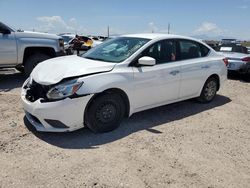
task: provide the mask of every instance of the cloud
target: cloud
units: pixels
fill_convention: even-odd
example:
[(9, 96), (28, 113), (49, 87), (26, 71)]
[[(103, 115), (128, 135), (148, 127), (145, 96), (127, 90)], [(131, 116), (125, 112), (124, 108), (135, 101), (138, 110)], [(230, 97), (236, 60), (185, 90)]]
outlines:
[[(156, 25), (154, 22), (149, 22), (148, 24), (148, 28), (149, 28), (146, 32), (161, 33), (168, 33), (169, 31), (168, 28), (160, 28), (157, 26)], [(174, 33), (175, 32), (171, 31), (169, 32)]]
[(248, 6), (246, 5), (241, 5), (243, 6), (239, 6), (236, 8), (243, 9), (248, 9)]
[(76, 19), (75, 18), (71, 18), (69, 21), (68, 25), (69, 23), (69, 27), (70, 26), (74, 28), (75, 26), (76, 28), (78, 24)]
[(69, 19), (69, 21), (65, 21), (61, 16), (45, 16), (41, 17), (37, 17), (37, 20), (40, 22), (38, 27), (35, 28), (36, 30), (44, 32), (55, 33), (63, 33), (68, 32), (77, 33), (84, 29), (83, 28), (78, 26), (77, 20), (74, 18)]
[(195, 29), (194, 33), (197, 34), (222, 34), (223, 32), (221, 28), (216, 24), (211, 22), (204, 22), (196, 29)]

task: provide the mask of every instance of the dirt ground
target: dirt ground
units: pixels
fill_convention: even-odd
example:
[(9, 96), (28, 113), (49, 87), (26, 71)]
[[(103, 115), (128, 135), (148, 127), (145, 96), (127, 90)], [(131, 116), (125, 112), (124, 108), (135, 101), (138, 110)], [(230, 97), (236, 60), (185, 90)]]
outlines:
[(38, 187), (127, 187), (153, 187), (157, 188), (166, 187), (203, 187), (207, 188), (224, 187), (232, 187), (243, 188), (250, 187), (250, 82), (243, 81), (237, 77), (230, 78), (211, 104), (201, 104), (192, 100), (161, 107), (135, 114), (130, 118), (124, 121), (118, 129), (112, 132), (103, 134), (93, 134), (87, 128), (70, 133), (41, 133), (34, 131), (24, 117), (20, 99), (20, 87), (25, 78), (19, 73), (13, 73), (0, 70), (0, 188), (6, 188), (17, 187), (21, 188)]

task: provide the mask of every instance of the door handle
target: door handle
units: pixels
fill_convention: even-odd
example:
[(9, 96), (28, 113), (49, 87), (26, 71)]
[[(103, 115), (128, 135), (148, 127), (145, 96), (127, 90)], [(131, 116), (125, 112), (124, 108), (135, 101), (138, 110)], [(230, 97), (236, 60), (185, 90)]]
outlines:
[(175, 71), (171, 71), (170, 74), (174, 76), (180, 72), (179, 70), (173, 70)]
[(205, 69), (210, 68), (210, 66), (208, 65), (204, 65), (200, 68)]

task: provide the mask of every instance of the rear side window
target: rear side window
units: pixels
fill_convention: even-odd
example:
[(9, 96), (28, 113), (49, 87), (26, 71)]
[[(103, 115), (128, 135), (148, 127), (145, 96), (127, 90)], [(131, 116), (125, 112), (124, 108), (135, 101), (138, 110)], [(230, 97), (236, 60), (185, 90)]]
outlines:
[(202, 56), (203, 57), (207, 56), (208, 55), (210, 51), (209, 48), (208, 48), (205, 46), (201, 44), (199, 44), (201, 48)]
[(204, 57), (209, 53), (209, 49), (205, 46), (194, 41), (186, 40), (181, 40), (179, 41), (180, 49), (180, 58), (181, 60), (197, 58)]

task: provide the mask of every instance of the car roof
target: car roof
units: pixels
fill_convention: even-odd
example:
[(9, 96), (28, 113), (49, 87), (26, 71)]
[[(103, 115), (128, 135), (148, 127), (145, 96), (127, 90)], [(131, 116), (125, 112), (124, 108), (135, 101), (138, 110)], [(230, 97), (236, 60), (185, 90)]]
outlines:
[(163, 38), (168, 39), (176, 38), (187, 39), (198, 41), (200, 42), (200, 40), (189, 37), (178, 35), (169, 34), (157, 33), (142, 33), (140, 34), (135, 34), (121, 35), (124, 37), (131, 37), (140, 38), (155, 39), (159, 39)]

